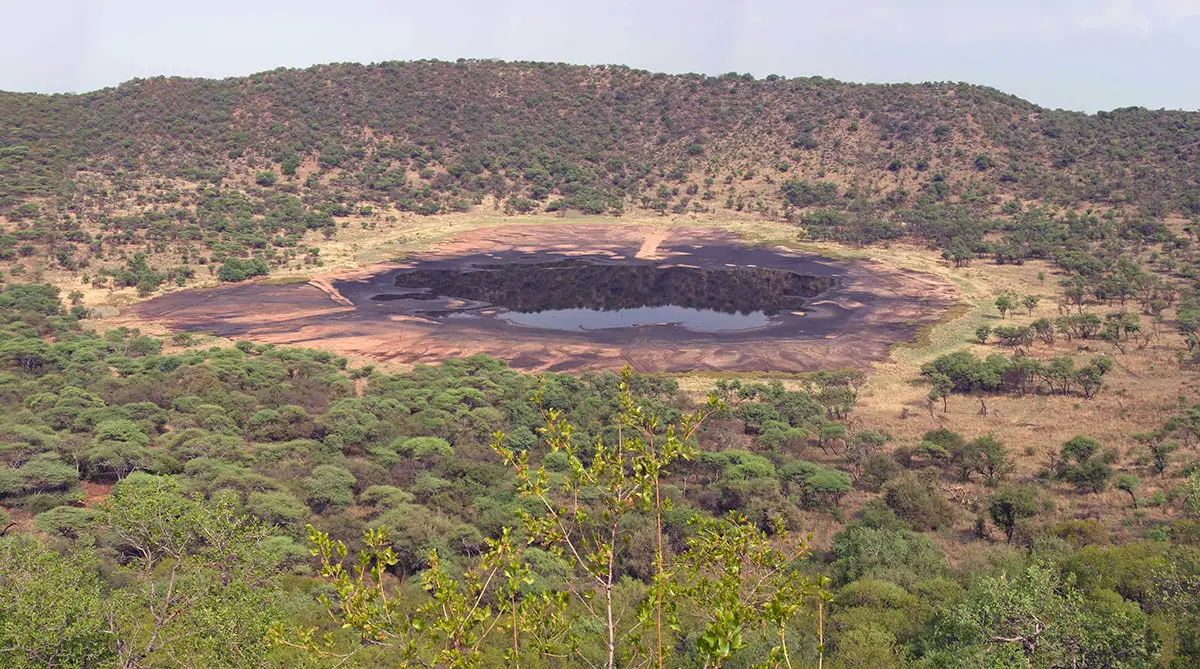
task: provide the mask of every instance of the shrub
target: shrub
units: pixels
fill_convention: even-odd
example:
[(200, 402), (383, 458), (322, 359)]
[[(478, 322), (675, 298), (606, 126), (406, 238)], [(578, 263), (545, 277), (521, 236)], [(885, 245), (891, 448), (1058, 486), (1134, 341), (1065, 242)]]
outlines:
[(257, 276), (266, 276), (269, 272), (269, 268), (265, 262), (258, 258), (251, 259), (227, 258), (218, 271), (218, 279), (224, 282), (239, 282)]
[(306, 500), (315, 512), (321, 513), (332, 507), (342, 507), (350, 505), (354, 500), (354, 487), (356, 480), (353, 474), (344, 468), (333, 465), (320, 465), (315, 468), (310, 476), (303, 481), (308, 492)]
[(954, 519), (954, 511), (950, 504), (935, 487), (913, 475), (909, 474), (898, 478), (888, 483), (884, 488), (884, 498), (886, 505), (900, 517), (911, 524), (916, 530), (934, 530), (951, 524)]
[(100, 516), (99, 512), (90, 509), (68, 506), (60, 506), (38, 514), (34, 519), (34, 527), (40, 531), (50, 534), (55, 534), (72, 539), (78, 538), (84, 531), (95, 523)]
[(289, 493), (272, 491), (261, 492), (256, 491), (249, 494), (246, 506), (249, 512), (271, 525), (291, 525), (309, 516), (309, 508)]
[(946, 559), (927, 537), (907, 530), (899, 529), (879, 529), (854, 524), (835, 535), (833, 545), (834, 560), (831, 569), (835, 583), (844, 584), (870, 577), (889, 581), (908, 587), (919, 581), (940, 575), (946, 571)]

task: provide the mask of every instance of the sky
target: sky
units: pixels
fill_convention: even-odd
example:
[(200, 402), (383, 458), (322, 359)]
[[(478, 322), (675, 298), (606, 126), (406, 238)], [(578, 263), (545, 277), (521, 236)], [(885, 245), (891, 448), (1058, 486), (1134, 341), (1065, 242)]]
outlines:
[(856, 82), (964, 81), (996, 88), (1047, 107), (1091, 111), (1129, 106), (1200, 110), (1200, 0), (658, 0), (426, 0), (419, 2), (373, 0), (201, 0), (0, 0), (0, 24), (8, 26), (0, 43), (0, 91), (83, 92), (156, 75), (223, 77), (331, 62), (475, 58), (625, 65), (655, 71), (827, 77)]

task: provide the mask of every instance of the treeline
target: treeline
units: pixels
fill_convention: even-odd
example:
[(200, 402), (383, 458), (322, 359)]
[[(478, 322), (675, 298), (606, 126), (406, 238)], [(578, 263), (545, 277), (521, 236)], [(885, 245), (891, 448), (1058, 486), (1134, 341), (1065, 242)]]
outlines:
[(1071, 356), (1057, 356), (1044, 361), (1019, 353), (1008, 357), (995, 353), (982, 359), (967, 351), (960, 351), (942, 356), (922, 366), (921, 373), (932, 385), (931, 398), (943, 400), (951, 393), (1011, 393), (1023, 396), (1030, 393), (1065, 394), (1079, 393), (1082, 397), (1090, 399), (1103, 389), (1103, 377), (1112, 369), (1114, 362), (1106, 356), (1096, 356), (1079, 365)]

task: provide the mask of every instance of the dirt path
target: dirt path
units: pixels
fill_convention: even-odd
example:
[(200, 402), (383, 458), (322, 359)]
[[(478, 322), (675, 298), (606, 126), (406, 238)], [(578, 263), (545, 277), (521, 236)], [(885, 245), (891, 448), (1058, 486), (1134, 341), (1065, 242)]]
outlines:
[(659, 253), (658, 248), (669, 236), (668, 231), (656, 229), (648, 232), (645, 237), (640, 248), (635, 255), (636, 259), (647, 260), (659, 260), (666, 257)]

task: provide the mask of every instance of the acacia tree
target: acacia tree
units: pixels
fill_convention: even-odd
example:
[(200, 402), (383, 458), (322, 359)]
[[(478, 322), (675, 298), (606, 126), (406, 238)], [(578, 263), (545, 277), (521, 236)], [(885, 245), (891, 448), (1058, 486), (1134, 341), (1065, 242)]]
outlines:
[[(618, 666), (618, 631), (624, 625), (614, 600), (620, 554), (626, 547), (622, 530), (623, 520), (637, 513), (653, 513), (656, 524), (655, 570), (652, 615), (641, 615), (628, 635), (631, 641), (623, 665), (647, 660), (640, 632), (641, 625), (654, 625), (654, 650), (649, 654), (660, 667), (667, 648), (664, 642), (664, 598), (672, 575), (665, 563), (661, 514), (671, 503), (661, 495), (661, 480), (665, 469), (675, 461), (692, 458), (696, 451), (692, 441), (703, 422), (715, 412), (729, 407), (714, 394), (703, 409), (682, 416), (677, 423), (663, 425), (659, 418), (636, 404), (629, 386), (631, 371), (626, 367), (620, 384), (615, 444), (597, 438), (591, 457), (584, 455), (572, 438), (576, 430), (557, 409), (541, 407), (546, 426), (540, 429), (551, 452), (565, 453), (568, 467), (560, 490), (553, 491), (547, 469), (530, 465), (528, 450), (516, 451), (504, 445), (504, 433), (494, 434), (493, 449), (515, 470), (521, 495), (537, 500), (546, 510), (538, 515), (521, 511), (521, 520), (531, 539), (571, 565), (577, 577), (567, 584), (568, 590), (589, 616), (599, 622), (605, 631), (605, 656), (598, 664), (611, 668)], [(533, 399), (542, 407), (541, 391)]]
[(1036, 562), (1020, 573), (983, 579), (973, 586), (962, 600), (939, 615), (930, 654), (933, 666), (1046, 667), (1096, 667), (1145, 666), (1151, 657), (1146, 617), (1134, 602), (1100, 600), (1090, 601), (1069, 576), (1063, 576), (1053, 566)]
[(13, 668), (106, 666), (114, 661), (114, 639), (105, 626), (101, 583), (94, 557), (85, 553), (65, 557), (23, 537), (0, 539), (0, 587), (4, 593), (0, 600), (0, 665)]
[(1007, 542), (1011, 543), (1016, 528), (1023, 519), (1032, 517), (1037, 515), (1041, 507), (1038, 490), (1032, 486), (1022, 485), (1012, 485), (1000, 489), (989, 499), (988, 509), (994, 523), (1004, 531)]
[(309, 525), (308, 532), (314, 553), (322, 560), (320, 575), (331, 583), (337, 595), (332, 599), (324, 595), (319, 598), (335, 626), (353, 632), (352, 644), (330, 633), (314, 639), (317, 628), (288, 629), (278, 623), (270, 629), (268, 637), (273, 644), (300, 649), (313, 656), (345, 663), (366, 646), (393, 650), (399, 667), (480, 667), (485, 644), (504, 635), (509, 641), (503, 657), (507, 666), (520, 667), (526, 657), (565, 658), (565, 648), (574, 645), (565, 614), (567, 599), (565, 593), (545, 592), (532, 595), (521, 591), (531, 580), (531, 569), (513, 545), (508, 527), (498, 539), (487, 539), (488, 549), (459, 581), (447, 574), (435, 550), (429, 553), (429, 566), (420, 575), (420, 585), (430, 598), (415, 608), (398, 596), (387, 572), (400, 561), (384, 529), (366, 530), (357, 559), (347, 565), (348, 546)]
[[(596, 440), (592, 455), (584, 454), (572, 439), (576, 429), (555, 409), (543, 409), (545, 442), (557, 456), (555, 470), (567, 469), (554, 487), (546, 467), (530, 465), (529, 450), (506, 447), (503, 433), (494, 434), (493, 447), (516, 472), (520, 492), (545, 510), (539, 513), (520, 512), (529, 543), (537, 543), (572, 569), (560, 591), (528, 592), (534, 573), (513, 544), (507, 527), (460, 580), (449, 576), (434, 551), (419, 581), (429, 598), (418, 606), (398, 595), (386, 572), (399, 561), (384, 530), (368, 531), (357, 560), (348, 562), (349, 548), (310, 527), (309, 539), (322, 562), (321, 575), (333, 585), (336, 595), (322, 600), (335, 626), (353, 633), (353, 644), (333, 633), (316, 638), (317, 628), (290, 630), (278, 625), (269, 632), (273, 643), (301, 649), (311, 655), (344, 662), (367, 645), (391, 649), (399, 667), (482, 667), (503, 646), (506, 666), (519, 666), (529, 658), (572, 658), (589, 667), (663, 666), (670, 648), (677, 644), (683, 619), (702, 625), (695, 647), (708, 667), (718, 667), (743, 646), (741, 639), (753, 630), (769, 629), (780, 640), (771, 651), (768, 666), (791, 666), (787, 628), (808, 595), (816, 595), (820, 612), (829, 598), (820, 580), (814, 589), (792, 571), (792, 563), (807, 556), (806, 543), (789, 539), (780, 527), (773, 536), (737, 515), (724, 521), (693, 519), (697, 531), (684, 554), (669, 562), (663, 539), (662, 514), (672, 506), (660, 487), (668, 465), (695, 454), (692, 438), (709, 415), (728, 409), (728, 402), (713, 395), (706, 406), (668, 425), (635, 403), (627, 369), (621, 383), (614, 441)], [(656, 534), (654, 576), (634, 608), (617, 596), (618, 576), (628, 540), (627, 526), (637, 518), (654, 517)], [(604, 630), (601, 656), (593, 657), (583, 648), (586, 639), (575, 635), (581, 620), (593, 620)]]
[(173, 478), (134, 473), (117, 485), (101, 509), (103, 515), (99, 525), (131, 559), (121, 570), (131, 585), (112, 595), (105, 617), (108, 631), (116, 640), (117, 665), (126, 669), (173, 664), (187, 666), (238, 667), (262, 664), (268, 649), (264, 638), (275, 607), (273, 574), (276, 568), (260, 545), (271, 533), (258, 521), (238, 513), (232, 500), (225, 498), (205, 502), (185, 495), (182, 486)]
[(1013, 310), (1015, 305), (1013, 297), (1006, 293), (997, 298), (994, 303), (1002, 318), (1006, 318), (1008, 313)]
[[(792, 541), (780, 523), (775, 526), (775, 541), (741, 515), (732, 512), (726, 520), (694, 518), (692, 523), (697, 532), (688, 542), (688, 551), (680, 557), (679, 584), (674, 588), (672, 601), (686, 603), (692, 615), (703, 623), (695, 644), (706, 668), (719, 669), (732, 655), (746, 646), (745, 631), (754, 628), (768, 630), (779, 640), (769, 651), (769, 666), (792, 666), (787, 633), (790, 624), (808, 596), (816, 596), (820, 611), (829, 598), (824, 586), (830, 581), (822, 579), (813, 584), (792, 575), (790, 565), (809, 556), (806, 541)], [(823, 657), (823, 634), (819, 627), (819, 657)]]

